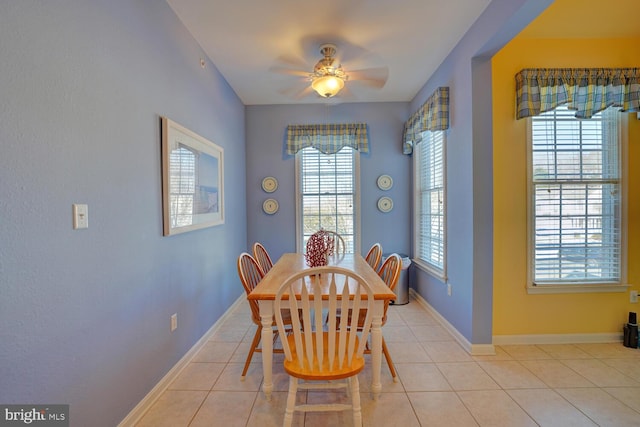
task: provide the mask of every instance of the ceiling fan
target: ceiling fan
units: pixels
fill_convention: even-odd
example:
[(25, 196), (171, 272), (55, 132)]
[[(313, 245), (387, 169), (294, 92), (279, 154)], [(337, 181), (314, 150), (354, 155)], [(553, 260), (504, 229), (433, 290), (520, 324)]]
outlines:
[(336, 52), (336, 46), (332, 44), (323, 44), (320, 48), (320, 52), (324, 57), (315, 64), (314, 68), (314, 72), (310, 74), (311, 86), (320, 96), (327, 98), (333, 97), (344, 87), (344, 83), (349, 77), (342, 68), (341, 64), (337, 63), (335, 56)]
[[(314, 91), (320, 96), (324, 98), (332, 98), (342, 91), (343, 94), (351, 95), (349, 89), (345, 87), (345, 82), (355, 82), (376, 88), (382, 88), (385, 84), (388, 77), (388, 68), (384, 67), (359, 70), (345, 71), (336, 56), (337, 48), (335, 44), (327, 43), (321, 45), (319, 50), (322, 57), (314, 66), (312, 72), (279, 67), (271, 67), (272, 71), (304, 77), (308, 85), (295, 97), (302, 97)], [(296, 61), (297, 65), (300, 65), (300, 61)]]

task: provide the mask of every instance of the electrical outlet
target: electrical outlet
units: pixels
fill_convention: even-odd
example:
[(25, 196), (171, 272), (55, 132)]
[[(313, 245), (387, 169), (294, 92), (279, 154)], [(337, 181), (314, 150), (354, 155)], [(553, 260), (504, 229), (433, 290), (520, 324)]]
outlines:
[(638, 291), (636, 290), (631, 290), (630, 293), (630, 303), (638, 303)]
[(176, 313), (171, 316), (171, 332), (175, 331), (176, 330), (178, 325), (177, 322), (177, 313)]
[(447, 283), (447, 295), (450, 296), (452, 295), (452, 285), (449, 283)]

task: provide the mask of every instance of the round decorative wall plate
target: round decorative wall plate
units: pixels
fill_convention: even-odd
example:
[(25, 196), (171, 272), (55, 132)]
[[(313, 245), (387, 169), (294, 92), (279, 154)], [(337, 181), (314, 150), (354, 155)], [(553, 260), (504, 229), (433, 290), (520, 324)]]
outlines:
[(378, 200), (377, 205), (379, 210), (384, 213), (390, 212), (393, 208), (393, 202), (391, 198), (389, 197), (382, 197)]
[(262, 181), (262, 188), (265, 192), (270, 193), (275, 192), (278, 186), (278, 184), (277, 179), (273, 177), (265, 177)]
[(263, 211), (268, 214), (271, 215), (275, 214), (278, 210), (279, 206), (278, 202), (274, 199), (268, 199), (263, 202)]
[(378, 177), (377, 181), (377, 185), (381, 190), (385, 191), (391, 189), (393, 185), (393, 179), (388, 175), (382, 175)]

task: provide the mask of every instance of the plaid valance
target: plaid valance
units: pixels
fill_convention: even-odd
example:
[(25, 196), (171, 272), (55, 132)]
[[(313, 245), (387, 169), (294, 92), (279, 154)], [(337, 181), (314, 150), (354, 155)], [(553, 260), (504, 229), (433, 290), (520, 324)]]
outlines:
[(403, 154), (412, 154), (414, 144), (420, 141), (422, 132), (429, 130), (445, 130), (449, 128), (449, 87), (439, 87), (434, 92), (427, 100), (409, 119), (405, 124), (403, 138)]
[(533, 116), (552, 110), (560, 105), (568, 104), (569, 109), (576, 110), (575, 118), (589, 118), (593, 115), (611, 106), (619, 107), (624, 112), (640, 112), (640, 68), (584, 68), (572, 69), (564, 68), (562, 69), (524, 69), (516, 74), (516, 115), (517, 119)]
[(335, 154), (344, 147), (350, 147), (363, 153), (368, 153), (369, 147), (366, 123), (357, 123), (353, 124), (326, 124), (304, 125), (287, 125), (286, 148), (287, 155), (294, 155), (300, 150), (307, 147), (313, 147), (325, 154)]

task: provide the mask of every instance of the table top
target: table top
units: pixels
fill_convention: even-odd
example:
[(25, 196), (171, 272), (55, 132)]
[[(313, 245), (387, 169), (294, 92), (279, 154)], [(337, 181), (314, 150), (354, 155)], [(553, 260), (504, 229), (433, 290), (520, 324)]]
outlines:
[[(304, 254), (298, 253), (285, 253), (274, 265), (252, 292), (248, 296), (249, 299), (261, 300), (274, 300), (276, 294), (282, 283), (292, 275), (306, 269), (310, 268), (306, 263)], [(370, 286), (374, 294), (374, 299), (390, 300), (396, 298), (395, 294), (387, 287), (385, 283), (360, 254), (347, 254), (343, 257), (329, 257), (329, 265), (337, 266), (351, 270), (360, 275)]]

